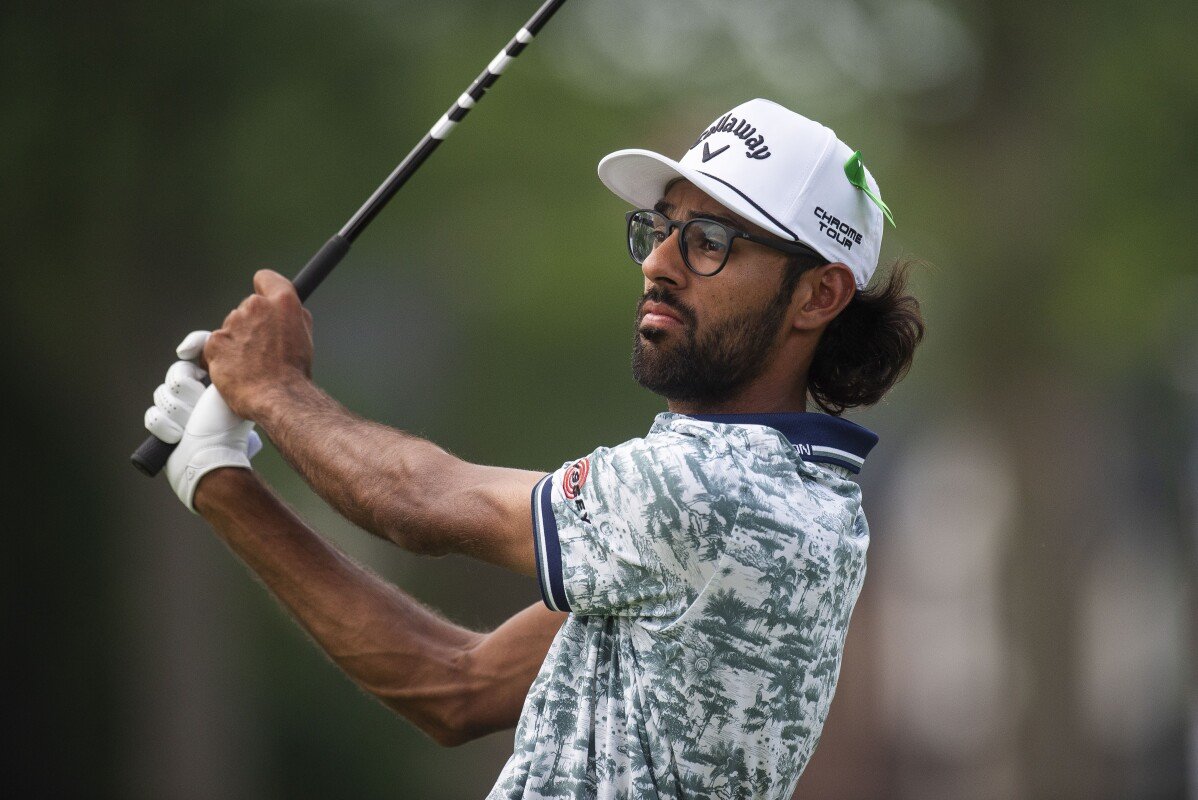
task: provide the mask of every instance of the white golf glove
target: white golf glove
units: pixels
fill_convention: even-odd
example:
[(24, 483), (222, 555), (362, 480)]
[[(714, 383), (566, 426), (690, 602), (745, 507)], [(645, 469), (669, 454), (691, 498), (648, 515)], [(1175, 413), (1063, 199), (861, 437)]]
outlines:
[(165, 469), (171, 487), (187, 507), (194, 512), (193, 499), (198, 482), (208, 472), (221, 467), (250, 468), (250, 460), (262, 447), (262, 441), (250, 422), (243, 420), (231, 411), (214, 386), (205, 387), (202, 381), (207, 375), (194, 361), (199, 358), (209, 335), (208, 331), (195, 331), (187, 336), (176, 350), (180, 360), (168, 369), (164, 382), (153, 393), (154, 404), (145, 413), (145, 428), (165, 443), (179, 443), (168, 460)]

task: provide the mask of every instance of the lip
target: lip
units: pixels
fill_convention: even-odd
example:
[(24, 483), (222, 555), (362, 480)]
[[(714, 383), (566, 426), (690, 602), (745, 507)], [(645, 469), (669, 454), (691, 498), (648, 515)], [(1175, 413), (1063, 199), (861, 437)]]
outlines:
[(670, 310), (668, 306), (662, 303), (654, 301), (648, 301), (642, 307), (641, 327), (647, 327), (660, 328), (672, 326), (681, 326), (682, 322), (676, 314)]

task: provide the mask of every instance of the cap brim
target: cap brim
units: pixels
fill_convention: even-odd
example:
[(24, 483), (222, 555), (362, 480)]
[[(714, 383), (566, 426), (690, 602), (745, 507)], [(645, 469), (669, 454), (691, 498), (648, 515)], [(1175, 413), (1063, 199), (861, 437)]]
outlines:
[(688, 180), (702, 191), (735, 213), (775, 235), (790, 241), (798, 241), (792, 233), (783, 229), (756, 207), (752, 200), (730, 185), (702, 172), (688, 168), (673, 160), (654, 152), (640, 149), (625, 149), (609, 154), (598, 163), (598, 176), (605, 186), (623, 200), (640, 208), (652, 208), (664, 195), (669, 184), (680, 178)]

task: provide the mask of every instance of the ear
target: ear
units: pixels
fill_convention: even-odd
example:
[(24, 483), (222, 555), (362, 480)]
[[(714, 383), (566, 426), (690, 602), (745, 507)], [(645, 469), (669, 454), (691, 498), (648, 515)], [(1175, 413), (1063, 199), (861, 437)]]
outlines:
[(792, 318), (794, 327), (799, 330), (810, 331), (821, 330), (844, 309), (856, 292), (855, 278), (849, 269), (844, 263), (833, 263), (812, 269), (800, 278), (792, 307)]

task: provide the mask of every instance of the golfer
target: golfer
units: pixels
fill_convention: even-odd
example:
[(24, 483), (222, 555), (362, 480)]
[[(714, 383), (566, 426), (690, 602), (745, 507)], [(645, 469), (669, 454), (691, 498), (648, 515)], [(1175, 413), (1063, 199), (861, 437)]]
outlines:
[[(514, 752), (491, 791), (491, 798), (788, 798), (818, 741), (835, 689), (849, 619), (862, 584), (869, 533), (855, 476), (877, 439), (840, 413), (875, 403), (906, 373), (924, 329), (917, 302), (905, 292), (906, 270), (895, 267), (872, 284), (887, 210), (859, 156), (827, 128), (768, 100), (744, 102), (696, 134), (679, 162), (645, 150), (621, 150), (600, 161), (599, 178), (634, 208), (627, 216), (627, 245), (643, 276), (632, 351), (633, 377), (668, 403), (642, 438), (592, 451), (549, 474), (466, 463), (426, 440), (355, 416), (318, 388), (311, 378), (312, 320), (286, 278), (270, 270), (256, 273), (253, 292), (214, 332), (189, 335), (147, 415), (147, 429), (177, 446), (165, 470), (177, 495), (206, 519), (349, 677), (445, 746), (516, 725)], [(259, 444), (257, 424), (313, 489), (351, 522), (414, 553), (465, 554), (538, 579), (542, 600), (486, 634), (447, 621), (353, 562), (305, 525), (249, 467)]]

